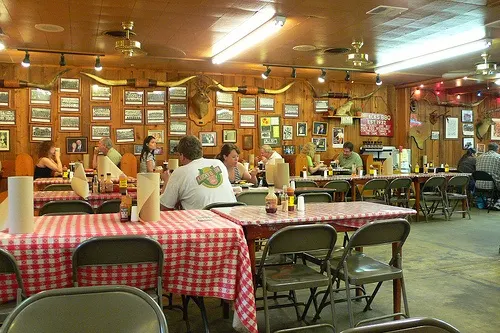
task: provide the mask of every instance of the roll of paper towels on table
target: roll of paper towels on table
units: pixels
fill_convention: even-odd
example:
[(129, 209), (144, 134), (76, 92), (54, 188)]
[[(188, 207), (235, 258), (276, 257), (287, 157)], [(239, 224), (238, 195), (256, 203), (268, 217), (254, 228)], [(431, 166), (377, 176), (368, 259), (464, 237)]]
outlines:
[(8, 207), (9, 215), (8, 219), (9, 233), (13, 234), (30, 233), (34, 232), (34, 213), (33, 176), (16, 176), (8, 178), (8, 190), (9, 196)]
[(155, 172), (156, 173), (137, 173), (137, 204), (140, 218), (142, 221), (151, 222), (158, 221), (160, 218), (160, 174)]
[(284, 185), (288, 185), (290, 180), (289, 177), (290, 172), (289, 167), (289, 163), (277, 163), (276, 166), (275, 176), (275, 180), (274, 185), (275, 183), (275, 188), (280, 189), (282, 189)]
[(169, 159), (168, 162), (168, 166), (169, 170), (173, 170), (172, 171), (178, 168), (179, 166), (179, 160), (177, 159)]

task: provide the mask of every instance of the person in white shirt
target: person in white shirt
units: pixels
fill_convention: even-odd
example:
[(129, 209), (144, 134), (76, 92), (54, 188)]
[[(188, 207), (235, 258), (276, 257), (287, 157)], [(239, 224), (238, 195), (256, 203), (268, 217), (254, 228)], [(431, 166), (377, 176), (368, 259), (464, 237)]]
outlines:
[(278, 153), (272, 149), (272, 147), (268, 145), (263, 145), (260, 149), (261, 157), (261, 161), (265, 164), (269, 163), (269, 162), (273, 163), (272, 161), (276, 162), (274, 161), (277, 159), (282, 158), (282, 156)]
[(170, 174), (168, 170), (161, 175), (164, 182), (160, 202), (163, 209), (172, 210), (176, 208), (179, 204), (184, 209), (202, 209), (209, 204), (219, 202), (236, 202), (236, 198), (233, 191), (229, 178), (227, 169), (221, 161), (216, 159), (206, 159), (202, 157), (202, 149), (201, 142), (194, 136), (185, 136), (179, 142), (177, 149), (179, 156), (180, 167)]

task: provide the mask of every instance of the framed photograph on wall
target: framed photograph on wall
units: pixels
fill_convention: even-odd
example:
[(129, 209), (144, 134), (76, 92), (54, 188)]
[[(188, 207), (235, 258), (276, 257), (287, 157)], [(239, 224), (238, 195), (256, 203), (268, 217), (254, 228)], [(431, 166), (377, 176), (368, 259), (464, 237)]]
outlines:
[(142, 145), (140, 144), (134, 144), (134, 155), (141, 155), (142, 151)]
[(315, 122), (317, 121), (313, 122), (313, 135), (327, 135), (328, 131), (328, 123), (326, 122)]
[(84, 154), (88, 153), (88, 138), (86, 137), (67, 137), (66, 140), (66, 153), (69, 154)]
[(52, 140), (52, 127), (50, 126), (30, 125), (31, 141), (33, 142), (48, 141)]
[(165, 105), (166, 101), (166, 90), (156, 90), (152, 91), (147, 91), (146, 94), (146, 104), (149, 105)]
[(124, 109), (124, 123), (142, 124), (143, 122), (143, 110), (141, 109)]
[(458, 118), (456, 117), (446, 117), (444, 122), (445, 130), (445, 139), (458, 139), (459, 135), (458, 130)]
[(169, 135), (178, 136), (182, 136), (187, 134), (187, 121), (170, 121), (169, 126)]
[(439, 140), (440, 134), (440, 132), (438, 131), (431, 131), (431, 140)]
[(181, 86), (177, 87), (169, 87), (168, 90), (168, 94), (169, 100), (187, 100), (187, 87), (185, 86)]
[(169, 155), (172, 155), (177, 154), (177, 147), (179, 143), (180, 140), (176, 139), (169, 139), (168, 146), (168, 151)]
[(314, 101), (314, 111), (318, 113), (327, 112), (328, 112), (328, 99), (317, 99), (315, 100)]
[(327, 145), (326, 138), (314, 138), (313, 136), (312, 141), (316, 146), (316, 152), (326, 152)]
[(51, 108), (49, 107), (39, 107), (31, 106), (30, 109), (30, 122), (33, 123), (50, 123), (51, 121)]
[(500, 140), (500, 118), (492, 118), (491, 120), (495, 123), (491, 125), (491, 140)]
[(2, 109), (4, 110), (0, 110), (0, 125), (15, 125), (16, 121), (16, 114), (15, 110), (8, 110)]
[(91, 100), (94, 101), (111, 101), (111, 94), (112, 92), (111, 87), (107, 86), (91, 85)]
[(188, 116), (187, 111), (187, 104), (185, 103), (170, 103), (169, 106), (169, 116), (172, 118), (185, 118)]
[(462, 126), (462, 134), (465, 136), (474, 136), (474, 124), (472, 123), (463, 123)]
[(80, 97), (72, 97), (60, 96), (60, 106), (59, 111), (62, 112), (70, 112), (79, 113), (80, 111)]
[(230, 124), (234, 123), (234, 111), (230, 109), (222, 108), (217, 108), (216, 111), (216, 123), (219, 124)]
[(80, 117), (78, 116), (66, 116), (60, 115), (60, 131), (80, 131)]
[(259, 111), (274, 111), (275, 100), (274, 97), (259, 97)]
[(478, 155), (479, 154), (485, 153), (486, 149), (486, 145), (481, 143), (478, 143), (476, 147), (476, 151)]
[(146, 109), (146, 124), (152, 124), (165, 123), (165, 109)]
[(283, 125), (283, 132), (282, 137), (283, 135), (283, 140), (293, 140), (293, 126), (291, 125)]
[(291, 155), (295, 154), (296, 150), (295, 151), (295, 146), (293, 145), (283, 145), (283, 151), (284, 155)]
[(10, 130), (6, 129), (1, 129), (0, 132), (0, 151), (10, 151)]
[(461, 118), (463, 123), (472, 123), (473, 121), (473, 110), (461, 110)]
[(333, 127), (332, 132), (332, 147), (335, 148), (343, 148), (344, 140), (344, 128), (342, 127)]
[(200, 138), (201, 144), (202, 146), (211, 147), (215, 147), (217, 144), (217, 132), (200, 132)]
[(165, 141), (165, 131), (163, 130), (159, 130), (153, 129), (155, 130), (148, 130), (148, 136), (152, 136), (155, 137), (157, 143), (164, 143)]
[(121, 129), (116, 129), (116, 142), (119, 143), (134, 142), (135, 140), (135, 133), (133, 128), (119, 128)]
[(299, 137), (303, 137), (307, 136), (307, 122), (297, 122), (296, 127), (297, 125), (297, 129), (296, 136)]
[(80, 79), (78, 78), (60, 78), (60, 82), (59, 89), (60, 92), (77, 93), (81, 92), (80, 91)]
[(0, 106), (7, 106), (7, 108), (10, 104), (10, 96), (9, 91), (0, 91)]
[(240, 127), (249, 128), (256, 128), (256, 115), (254, 114), (240, 114)]
[(107, 125), (91, 125), (90, 128), (91, 136), (90, 140), (93, 141), (99, 141), (101, 138), (106, 137), (111, 137), (111, 126)]
[(110, 121), (111, 119), (111, 106), (104, 105), (94, 105), (96, 106), (92, 106), (92, 121)]
[(243, 135), (242, 140), (243, 138), (243, 144), (242, 146), (243, 150), (252, 150), (253, 148), (253, 135)]
[(49, 105), (51, 100), (51, 92), (50, 90), (46, 90), (35, 88), (30, 88), (30, 104), (38, 104)]
[(237, 141), (237, 131), (233, 129), (224, 129), (223, 132), (223, 143), (236, 143)]
[(256, 97), (250, 97), (244, 96), (246, 97), (240, 97), (239, 99), (240, 105), (240, 111), (256, 111)]
[(225, 92), (217, 91), (216, 94), (216, 106), (234, 107), (234, 93), (230, 92)]
[(469, 148), (474, 148), (474, 137), (463, 137), (463, 149), (465, 150)]
[(298, 118), (299, 116), (299, 104), (284, 104), (284, 118)]
[(144, 91), (140, 90), (125, 90), (124, 93), (124, 104), (127, 105), (143, 105), (144, 103)]

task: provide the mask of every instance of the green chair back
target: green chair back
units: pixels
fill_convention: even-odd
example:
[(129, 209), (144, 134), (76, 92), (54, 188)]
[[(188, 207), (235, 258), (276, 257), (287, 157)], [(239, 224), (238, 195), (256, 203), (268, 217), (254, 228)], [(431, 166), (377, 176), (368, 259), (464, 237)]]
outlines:
[(392, 332), (426, 333), (461, 333), (455, 327), (443, 321), (433, 318), (410, 318), (399, 320), (352, 328), (346, 329), (340, 333), (388, 333)]
[(39, 212), (39, 216), (45, 215), (51, 213), (63, 214), (63, 213), (67, 214), (76, 213), (84, 213), (93, 214), (94, 212), (93, 208), (88, 202), (81, 200), (62, 200), (60, 201), (51, 201), (42, 206)]
[(111, 199), (113, 200), (108, 200), (104, 202), (96, 209), (95, 213), (98, 214), (112, 213), (116, 213), (120, 212), (120, 208), (121, 200), (119, 199)]
[(304, 202), (307, 203), (328, 203), (332, 202), (332, 197), (329, 193), (323, 192), (310, 192), (312, 193), (307, 193), (301, 194), (297, 197), (304, 197)]
[(247, 203), (235, 201), (237, 202), (221, 202), (213, 203), (209, 204), (202, 209), (206, 210), (209, 210), (213, 208), (236, 207), (234, 206), (246, 206), (246, 204)]
[[(9, 314), (13, 311), (16, 306), (20, 304), (22, 300), (26, 298), (26, 293), (20, 272), (15, 258), (11, 253), (4, 249), (0, 248), (0, 275), (6, 275), (10, 276), (14, 275), (17, 283), (17, 297), (15, 301), (8, 302), (1, 304), (0, 309), (0, 325), (2, 324)], [(5, 283), (11, 280), (1, 280)], [(13, 286), (16, 284), (10, 284)]]
[(237, 195), (236, 198), (238, 202), (241, 202), (246, 204), (247, 205), (253, 205), (264, 206), (265, 204), (265, 198), (267, 194), (267, 192), (247, 191), (248, 192), (243, 192)]
[(316, 182), (312, 180), (306, 180), (303, 179), (299, 180), (295, 180), (295, 184), (296, 188), (303, 187), (318, 187), (318, 186)]
[(337, 192), (341, 192), (346, 193), (350, 190), (351, 186), (349, 182), (345, 180), (332, 180), (334, 181), (330, 181), (323, 186), (325, 188), (333, 189)]

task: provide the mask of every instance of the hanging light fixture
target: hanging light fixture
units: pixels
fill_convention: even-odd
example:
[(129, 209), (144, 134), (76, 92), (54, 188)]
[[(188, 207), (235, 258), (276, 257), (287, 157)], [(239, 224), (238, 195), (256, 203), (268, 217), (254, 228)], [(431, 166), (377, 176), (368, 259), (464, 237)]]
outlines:
[(269, 76), (271, 71), (270, 67), (267, 67), (267, 69), (263, 74), (262, 72), (261, 76), (265, 81)]
[(349, 71), (346, 71), (346, 75), (344, 80), (346, 81), (350, 81), (351, 80), (350, 73)]
[(296, 78), (297, 74), (296, 75), (296, 70), (293, 66), (292, 68), (291, 77), (294, 78)]
[(64, 53), (61, 53), (59, 65), (62, 67), (67, 65), (66, 64)]
[(326, 79), (326, 71), (323, 69), (321, 69), (321, 74), (318, 78), (318, 80), (320, 83), (324, 83)]
[(30, 67), (30, 56), (28, 52), (29, 51), (26, 51), (25, 56), (21, 64), (22, 64), (22, 66), (26, 68)]
[(98, 56), (96, 57), (95, 66), (95, 70), (97, 71), (101, 71), (102, 69), (102, 65), (100, 61), (100, 57)]
[(377, 74), (375, 83), (379, 86), (382, 85), (382, 80), (380, 78), (380, 74)]
[(478, 89), (477, 96), (479, 97), (483, 96), (482, 95), (481, 91), (479, 90)]

